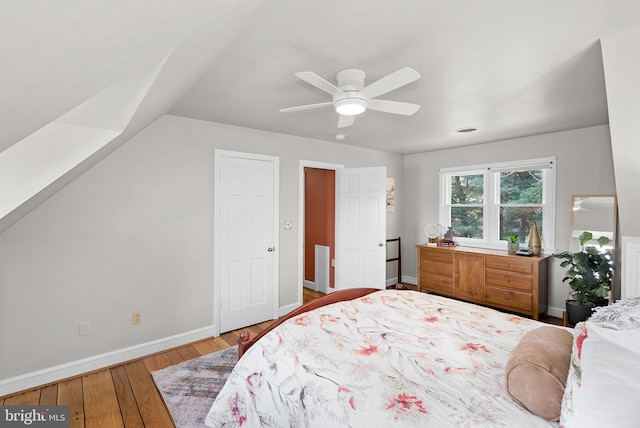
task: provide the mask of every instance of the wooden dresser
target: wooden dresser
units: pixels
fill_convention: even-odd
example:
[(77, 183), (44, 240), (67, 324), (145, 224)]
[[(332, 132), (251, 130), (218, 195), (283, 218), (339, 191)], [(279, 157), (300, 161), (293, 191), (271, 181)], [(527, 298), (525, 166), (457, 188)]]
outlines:
[(417, 245), (418, 269), (418, 290), (423, 290), (488, 306), (500, 308), (530, 316), (537, 320), (540, 314), (547, 315), (547, 282), (548, 256), (539, 256), (525, 257), (508, 254), (506, 251), (488, 250), (466, 247), (431, 247), (424, 245)]

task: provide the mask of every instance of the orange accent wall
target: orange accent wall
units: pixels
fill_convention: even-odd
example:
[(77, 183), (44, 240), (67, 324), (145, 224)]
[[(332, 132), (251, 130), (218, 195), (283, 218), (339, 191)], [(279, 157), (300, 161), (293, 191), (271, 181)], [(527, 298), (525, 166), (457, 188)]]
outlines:
[[(335, 260), (335, 170), (330, 170), (305, 167), (305, 229), (304, 279), (315, 283), (315, 245), (324, 245), (330, 247), (330, 260)], [(330, 287), (334, 287), (334, 267), (330, 265)]]

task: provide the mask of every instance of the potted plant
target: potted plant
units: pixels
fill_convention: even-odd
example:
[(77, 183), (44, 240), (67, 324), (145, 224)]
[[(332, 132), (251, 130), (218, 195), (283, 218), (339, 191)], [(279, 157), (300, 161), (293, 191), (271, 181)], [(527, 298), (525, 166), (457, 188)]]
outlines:
[(614, 264), (610, 250), (604, 247), (609, 241), (608, 237), (602, 236), (597, 240), (598, 245), (584, 245), (593, 239), (592, 232), (585, 231), (578, 237), (581, 250), (573, 253), (566, 251), (553, 254), (553, 257), (563, 260), (559, 266), (568, 268), (562, 282), (568, 282), (571, 289), (570, 295), (572, 299), (567, 300), (566, 307), (569, 323), (574, 325), (587, 319), (591, 314), (594, 307), (607, 304), (613, 278)]
[(508, 244), (508, 253), (511, 254), (515, 254), (520, 248), (520, 236), (516, 234), (512, 234), (507, 238)]

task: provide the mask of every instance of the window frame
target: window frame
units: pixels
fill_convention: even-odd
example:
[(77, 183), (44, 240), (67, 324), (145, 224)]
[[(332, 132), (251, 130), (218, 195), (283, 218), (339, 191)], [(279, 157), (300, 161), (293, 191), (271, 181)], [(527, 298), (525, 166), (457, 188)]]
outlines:
[[(539, 169), (543, 171), (542, 204), (530, 204), (535, 207), (541, 206), (543, 214), (541, 239), (543, 248), (542, 253), (552, 253), (555, 248), (555, 204), (556, 182), (556, 157), (539, 158), (446, 168), (441, 168), (439, 172), (440, 187), (439, 202), (439, 222), (445, 231), (451, 223), (451, 206), (461, 206), (457, 204), (451, 204), (451, 176), (464, 175), (484, 174), (483, 191), (483, 239), (456, 237), (454, 239), (458, 245), (491, 249), (507, 250), (507, 241), (499, 239), (500, 227), (500, 206), (505, 204), (498, 204), (500, 189), (500, 172), (523, 170), (534, 170)], [(480, 204), (469, 204), (469, 206), (480, 206)], [(524, 206), (520, 204), (516, 206)]]

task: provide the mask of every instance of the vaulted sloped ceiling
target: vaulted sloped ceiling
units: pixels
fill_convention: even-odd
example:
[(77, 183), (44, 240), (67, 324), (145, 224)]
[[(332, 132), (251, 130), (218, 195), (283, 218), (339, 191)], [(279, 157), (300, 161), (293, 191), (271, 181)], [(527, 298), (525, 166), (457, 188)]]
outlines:
[[(0, 189), (0, 231), (5, 228), (164, 113), (335, 142), (337, 133), (344, 133), (343, 144), (407, 154), (605, 124), (609, 121), (600, 40), (604, 37), (640, 25), (640, 1), (636, 0), (456, 0), (54, 0), (1, 0), (0, 5)], [(367, 110), (348, 128), (337, 130), (337, 113), (331, 108), (282, 114), (279, 108), (328, 101), (329, 95), (293, 77), (296, 71), (312, 71), (333, 82), (338, 71), (355, 67), (366, 71), (365, 85), (407, 65), (417, 70), (423, 77), (380, 98), (422, 105), (414, 116), (400, 116)], [(472, 126), (479, 132), (460, 134), (455, 129)]]
[(0, 229), (1, 231), (169, 109), (204, 73), (209, 65), (226, 50), (228, 45), (247, 24), (261, 0), (172, 1), (140, 1), (116, 0), (93, 2), (66, 0), (54, 2), (9, 0), (0, 4), (0, 28), (3, 83), (0, 94), (0, 188)]

